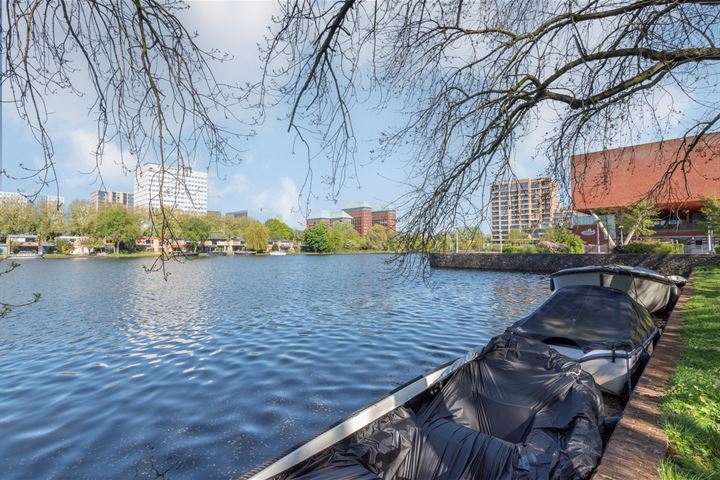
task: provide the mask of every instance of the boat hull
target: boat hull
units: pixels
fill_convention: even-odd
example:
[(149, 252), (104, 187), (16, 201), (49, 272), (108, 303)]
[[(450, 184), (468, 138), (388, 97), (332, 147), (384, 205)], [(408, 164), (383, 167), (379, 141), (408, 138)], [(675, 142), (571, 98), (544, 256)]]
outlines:
[(644, 306), (652, 313), (660, 312), (672, 305), (677, 296), (677, 285), (669, 279), (665, 281), (659, 279), (636, 275), (632, 270), (622, 271), (611, 269), (596, 268), (592, 270), (560, 271), (552, 276), (552, 287), (554, 291), (568, 286), (589, 285), (607, 287), (622, 290)]

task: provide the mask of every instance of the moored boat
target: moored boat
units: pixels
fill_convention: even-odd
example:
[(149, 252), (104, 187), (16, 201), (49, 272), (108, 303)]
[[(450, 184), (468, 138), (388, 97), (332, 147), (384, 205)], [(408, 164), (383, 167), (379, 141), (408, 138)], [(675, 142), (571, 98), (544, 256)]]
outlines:
[(550, 346), (562, 354), (579, 362), (583, 369), (592, 375), (597, 383), (603, 390), (616, 395), (630, 394), (635, 379), (653, 351), (654, 342), (659, 336), (659, 331), (646, 308), (623, 291), (606, 287), (581, 285), (561, 288), (529, 316), (519, 321), (509, 329), (510, 332), (540, 341)]
[(686, 280), (682, 277), (676, 276), (668, 277), (646, 268), (609, 264), (610, 265), (592, 266), (563, 269), (551, 275), (551, 290), (555, 291), (567, 286), (580, 285), (591, 285), (614, 288), (624, 291), (637, 301), (646, 307), (650, 313), (662, 312), (672, 309), (679, 295), (679, 290)]
[(359, 411), (308, 441), (248, 473), (244, 478), (321, 480), (340, 479), (445, 479), (584, 478), (592, 472), (601, 454), (602, 397), (591, 376), (582, 370), (579, 364), (541, 343), (522, 336), (505, 334), (495, 338), (480, 352), (474, 352), (450, 365), (441, 367), (404, 385), (381, 400)]
[(17, 252), (19, 253), (15, 253), (8, 255), (7, 259), (39, 259), (43, 258), (43, 254), (38, 253), (34, 252)]

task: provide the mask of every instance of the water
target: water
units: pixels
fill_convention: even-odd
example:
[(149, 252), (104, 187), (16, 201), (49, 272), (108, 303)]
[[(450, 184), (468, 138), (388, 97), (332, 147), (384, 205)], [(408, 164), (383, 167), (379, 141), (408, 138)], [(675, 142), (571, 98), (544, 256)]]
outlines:
[(436, 271), (431, 284), (401, 281), (386, 274), (382, 255), (350, 256), (226, 257), (198, 259), (170, 267), (172, 274), (166, 283), (159, 274), (146, 274), (141, 267), (148, 259), (26, 260), (19, 269), (0, 279), (2, 300), (20, 302), (34, 291), (43, 292), (42, 302), (16, 311), (0, 323), (0, 478), (167, 478), (233, 478), (414, 377), (485, 343), (549, 295), (547, 276), (470, 271)]

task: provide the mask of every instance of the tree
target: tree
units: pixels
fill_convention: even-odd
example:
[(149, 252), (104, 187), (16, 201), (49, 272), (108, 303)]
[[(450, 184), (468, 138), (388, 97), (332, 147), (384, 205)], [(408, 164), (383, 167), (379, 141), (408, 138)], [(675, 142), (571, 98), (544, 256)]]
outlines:
[(189, 216), (180, 221), (181, 235), (193, 243), (193, 251), (197, 252), (198, 245), (202, 245), (209, 237), (212, 227), (212, 225), (202, 218), (195, 216)]
[(703, 205), (702, 212), (705, 217), (706, 228), (712, 228), (716, 235), (720, 235), (720, 199), (706, 199)]
[(0, 202), (0, 234), (4, 235), (11, 234), (34, 233), (37, 226), (37, 216), (32, 204), (25, 201), (9, 199)]
[(459, 249), (465, 251), (478, 251), (483, 249), (485, 245), (485, 235), (479, 227), (465, 227), (467, 228), (460, 229), (458, 233), (459, 243)]
[(94, 205), (90, 201), (76, 200), (70, 204), (70, 233), (81, 236), (89, 236), (95, 234), (95, 223), (97, 215), (97, 211)]
[(333, 228), (327, 232), (327, 240), (329, 245), (329, 249), (336, 252), (343, 247), (343, 236), (341, 231), (337, 229)]
[(320, 223), (312, 227), (306, 228), (303, 237), (303, 242), (315, 252), (325, 252), (331, 249), (331, 245), (328, 238), (328, 231), (327, 227), (324, 223)]
[(285, 2), (263, 52), (265, 60), (263, 91), (265, 104), (287, 102), (290, 129), (310, 146), (314, 138), (325, 148), (332, 164), (331, 196), (337, 197), (345, 178), (353, 178), (355, 139), (351, 111), (364, 98), (390, 109), (405, 107), (406, 121), (382, 134), (375, 155), (383, 159), (410, 148), (409, 190), (405, 222), (406, 244), (426, 252), (438, 233), (450, 231), (466, 219), (487, 219), (485, 191), (493, 180), (513, 178), (512, 161), (521, 143), (540, 137), (535, 153), (548, 157), (548, 171), (568, 189), (568, 163), (574, 154), (634, 143), (650, 135), (663, 140), (678, 122), (683, 126), (685, 141), (661, 181), (648, 194), (658, 195), (692, 167), (691, 151), (707, 147), (702, 137), (720, 124), (720, 99), (717, 95), (717, 63), (720, 59), (720, 2), (649, 0), (534, 2), (515, 0), (488, 2), (418, 2), (402, 0), (396, 2), (298, 0)]
[(562, 227), (550, 227), (545, 229), (542, 238), (544, 242), (550, 242), (562, 247), (561, 249), (562, 253), (585, 253), (585, 246), (581, 237), (573, 233), (570, 229)]
[(131, 244), (135, 242), (142, 234), (139, 218), (127, 209), (123, 207), (108, 207), (101, 210), (97, 215), (95, 237), (113, 241), (114, 253), (118, 254), (121, 243)]
[(270, 240), (292, 240), (294, 233), (293, 229), (286, 224), (279, 218), (271, 218), (264, 223), (268, 230)]
[(505, 240), (507, 244), (512, 245), (527, 245), (531, 243), (531, 239), (528, 233), (524, 232), (520, 230), (510, 230), (507, 235)]
[(41, 200), (36, 207), (34, 212), (36, 217), (35, 223), (35, 232), (38, 237), (38, 250), (40, 254), (43, 250), (43, 242), (52, 238), (61, 233), (64, 227), (64, 210), (63, 205), (51, 200)]
[(243, 236), (245, 240), (245, 244), (247, 249), (259, 252), (263, 252), (267, 249), (268, 235), (268, 229), (261, 223), (257, 221), (252, 221), (245, 229), (243, 232)]
[(659, 219), (659, 210), (651, 201), (644, 199), (635, 203), (621, 212), (616, 221), (617, 225), (622, 227), (627, 233), (624, 237), (624, 242), (622, 246), (629, 244), (635, 234), (640, 235), (652, 235), (654, 232), (653, 228)]
[(365, 238), (368, 243), (369, 248), (373, 250), (385, 250), (387, 247), (388, 237), (387, 230), (383, 225), (375, 224), (370, 228), (366, 234)]
[[(241, 100), (237, 88), (216, 82), (211, 65), (226, 60), (226, 56), (214, 51), (203, 50), (197, 45), (195, 35), (184, 26), (179, 17), (187, 5), (179, 0), (145, 1), (106, 0), (99, 2), (9, 0), (3, 4), (3, 85), (10, 93), (10, 100), (43, 150), (45, 162), (35, 170), (25, 166), (23, 176), (34, 175), (41, 187), (56, 183), (52, 134), (48, 128), (47, 94), (60, 92), (80, 97), (89, 93), (92, 117), (97, 119), (96, 165), (93, 173), (101, 179), (104, 148), (109, 140), (117, 141), (125, 150), (123, 166), (128, 173), (143, 169), (140, 160), (151, 157), (161, 164), (161, 182), (177, 181), (179, 189), (185, 188), (183, 178), (166, 175), (166, 168), (191, 166), (197, 154), (201, 154), (203, 164), (233, 164), (238, 162), (237, 134), (229, 130), (216, 119), (235, 119), (232, 107)], [(148, 211), (152, 233), (160, 237), (163, 244), (171, 234), (164, 205)], [(85, 89), (83, 77), (89, 81), (89, 88)], [(75, 74), (79, 70), (87, 72), (85, 76)]]
[(334, 222), (332, 229), (333, 234), (339, 235), (340, 239), (340, 248), (351, 249), (357, 249), (361, 247), (362, 239), (351, 223), (342, 221), (342, 222)]
[(225, 216), (225, 234), (230, 237), (242, 237), (246, 228), (251, 225), (255, 221), (247, 217), (239, 217)]

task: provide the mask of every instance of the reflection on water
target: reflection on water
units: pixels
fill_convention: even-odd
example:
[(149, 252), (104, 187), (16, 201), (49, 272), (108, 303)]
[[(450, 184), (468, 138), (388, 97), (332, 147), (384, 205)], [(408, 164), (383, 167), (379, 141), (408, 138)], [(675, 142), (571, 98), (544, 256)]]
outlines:
[(158, 478), (232, 478), (421, 373), (481, 346), (549, 295), (547, 277), (521, 274), (465, 271), (437, 271), (430, 285), (396, 280), (384, 273), (383, 256), (361, 255), (199, 259), (173, 266), (169, 281), (144, 273), (141, 266), (146, 260), (29, 261), (2, 281), (3, 299), (24, 298), (28, 292), (41, 291), (44, 299), (32, 307), (19, 310), (0, 324), (0, 391), (0, 478)]

